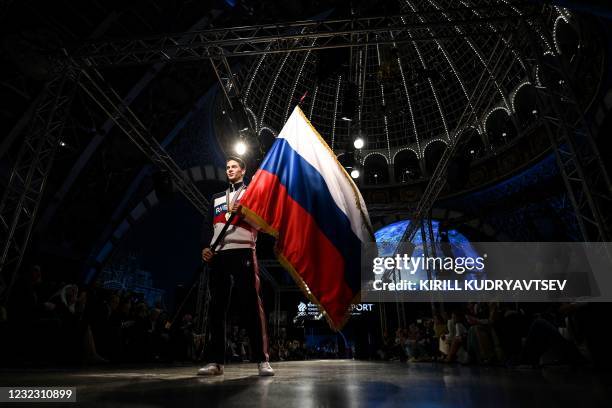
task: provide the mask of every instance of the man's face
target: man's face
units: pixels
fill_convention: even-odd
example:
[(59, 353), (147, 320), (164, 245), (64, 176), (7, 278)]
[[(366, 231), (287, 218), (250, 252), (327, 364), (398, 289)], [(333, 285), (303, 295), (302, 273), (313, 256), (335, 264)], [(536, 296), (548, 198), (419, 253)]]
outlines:
[(240, 167), (239, 163), (234, 160), (229, 160), (226, 164), (226, 174), (229, 182), (234, 183), (241, 181), (244, 178), (245, 170)]

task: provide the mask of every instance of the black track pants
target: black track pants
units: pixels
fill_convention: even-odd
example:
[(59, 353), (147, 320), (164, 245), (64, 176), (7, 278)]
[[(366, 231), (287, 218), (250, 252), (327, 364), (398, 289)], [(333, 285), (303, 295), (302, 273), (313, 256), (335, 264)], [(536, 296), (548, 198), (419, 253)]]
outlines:
[(225, 364), (226, 334), (226, 323), (231, 309), (239, 318), (239, 326), (247, 330), (251, 345), (253, 362), (268, 361), (268, 340), (265, 315), (262, 301), (260, 295), (260, 286), (259, 271), (254, 249), (234, 249), (217, 252), (210, 265), (209, 273), (210, 277), (209, 281), (211, 297), (210, 301), (208, 330), (210, 337), (207, 349), (207, 361), (221, 364)]

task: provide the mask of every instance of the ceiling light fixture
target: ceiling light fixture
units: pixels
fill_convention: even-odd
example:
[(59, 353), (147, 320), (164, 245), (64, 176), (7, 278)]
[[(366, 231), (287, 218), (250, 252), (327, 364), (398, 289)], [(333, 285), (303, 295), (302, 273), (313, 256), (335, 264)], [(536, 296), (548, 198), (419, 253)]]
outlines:
[(241, 156), (245, 154), (247, 149), (247, 148), (246, 144), (242, 141), (240, 141), (235, 144), (234, 149), (236, 153), (237, 154)]

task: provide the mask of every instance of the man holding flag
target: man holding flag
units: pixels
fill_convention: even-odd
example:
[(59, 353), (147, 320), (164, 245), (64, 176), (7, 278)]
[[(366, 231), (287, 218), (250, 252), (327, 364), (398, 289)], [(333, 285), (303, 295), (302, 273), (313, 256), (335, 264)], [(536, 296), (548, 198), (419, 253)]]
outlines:
[(260, 376), (273, 376), (274, 372), (269, 363), (267, 330), (263, 305), (260, 295), (260, 282), (255, 249), (257, 234), (257, 229), (237, 215), (240, 200), (246, 192), (246, 186), (243, 180), (246, 170), (244, 161), (237, 157), (229, 157), (226, 162), (226, 173), (229, 183), (228, 190), (215, 194), (212, 198), (210, 219), (205, 224), (203, 243), (207, 245), (202, 251), (202, 260), (209, 264), (209, 285), (211, 296), (209, 314), (210, 339), (206, 349), (210, 363), (198, 370), (198, 375), (222, 375), (224, 370), (226, 343), (226, 320), (232, 297), (238, 300), (238, 307), (243, 318), (240, 324), (247, 329), (251, 343), (252, 354), (251, 359), (259, 362), (258, 371)]
[[(232, 196), (232, 192), (241, 187), (245, 164), (234, 158), (228, 160), (227, 169), (230, 186), (225, 199), (219, 194), (214, 200), (215, 233), (222, 228), (225, 212), (217, 206), (229, 203), (230, 211), (239, 211), (243, 218), (230, 222), (256, 233), (254, 228), (267, 232), (276, 238), (275, 248), (278, 260), (289, 272), (308, 298), (319, 307), (332, 329), (340, 331), (349, 315), (351, 304), (358, 302), (360, 293), (360, 267), (362, 244), (375, 241), (364, 201), (355, 184), (333, 152), (297, 106), (288, 120), (254, 176), (249, 189)], [(205, 248), (202, 254), (204, 261), (223, 259), (227, 262), (235, 262), (229, 258), (219, 256), (227, 252), (221, 249), (214, 257), (210, 248)], [(209, 365), (200, 370), (200, 374), (219, 374), (224, 370), (219, 359), (216, 364)], [(264, 351), (266, 365), (260, 364), (260, 371), (273, 373)], [(258, 308), (262, 330), (266, 328), (262, 308)], [(225, 331), (219, 322), (210, 326), (212, 331)], [(224, 239), (229, 248), (235, 245), (228, 234)], [(233, 172), (234, 163), (240, 168), (237, 178)], [(253, 348), (256, 352), (260, 344), (258, 338)], [(239, 205), (234, 206), (234, 197), (239, 197)], [(251, 246), (246, 242), (248, 248), (255, 248), (254, 237)], [(263, 345), (267, 346), (267, 339), (264, 335)], [(258, 277), (254, 283), (258, 289)], [(256, 266), (256, 260), (253, 253), (253, 261)]]

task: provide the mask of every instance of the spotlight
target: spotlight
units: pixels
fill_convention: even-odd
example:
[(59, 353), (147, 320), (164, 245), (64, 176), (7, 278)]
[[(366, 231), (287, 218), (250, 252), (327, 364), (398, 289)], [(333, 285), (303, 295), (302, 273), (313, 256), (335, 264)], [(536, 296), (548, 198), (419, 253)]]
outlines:
[(241, 156), (242, 155), (246, 153), (247, 148), (246, 144), (242, 141), (240, 141), (236, 143), (234, 149), (236, 153), (237, 154)]
[(505, 133), (504, 131), (502, 134), (502, 137), (506, 137), (507, 135), (506, 131)]
[(346, 116), (342, 116), (341, 119), (344, 121), (351, 122), (352, 120), (352, 119)]
[(471, 155), (475, 154), (475, 150), (471, 149), (473, 150), (470, 150), (470, 154), (473, 154)]
[(60, 146), (62, 147), (66, 147), (66, 143), (65, 142), (60, 140), (59, 143)]
[(356, 149), (360, 149), (364, 147), (364, 140), (360, 137), (359, 137), (354, 140), (354, 146)]
[(360, 175), (359, 170), (355, 169), (353, 169), (350, 174), (353, 179), (355, 179), (359, 178)]
[(535, 115), (537, 115), (538, 111), (534, 109), (533, 111), (532, 109), (532, 114)]

